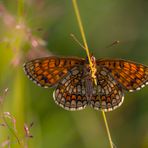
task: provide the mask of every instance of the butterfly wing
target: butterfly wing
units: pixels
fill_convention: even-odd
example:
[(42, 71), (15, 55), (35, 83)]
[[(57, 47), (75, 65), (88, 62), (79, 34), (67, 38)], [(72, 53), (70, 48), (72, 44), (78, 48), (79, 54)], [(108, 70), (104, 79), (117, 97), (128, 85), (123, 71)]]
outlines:
[(102, 66), (107, 68), (115, 79), (117, 80), (124, 89), (129, 91), (131, 92), (136, 90), (140, 90), (143, 87), (148, 84), (148, 67), (141, 64), (135, 63), (130, 61), (122, 60), (102, 59), (98, 60), (96, 62), (98, 66)]
[(78, 65), (83, 65), (84, 61), (84, 59), (78, 58), (67, 58), (49, 57), (44, 57), (46, 58), (41, 58), (29, 61), (24, 64), (24, 70), (28, 77), (34, 82), (40, 86), (47, 88), (50, 87), (54, 86), (62, 79), (67, 75), (69, 70), (74, 67)]
[(94, 85), (93, 92), (93, 94), (91, 98), (90, 104), (93, 108), (97, 110), (110, 111), (118, 107), (122, 104), (124, 99), (124, 95), (122, 91), (122, 87), (120, 85), (112, 76), (109, 71), (105, 67), (97, 66), (97, 85)]
[(83, 71), (81, 66), (77, 66), (79, 67), (75, 67), (70, 70), (69, 71), (68, 75), (58, 83), (58, 85), (53, 95), (55, 102), (63, 108), (67, 110), (80, 110), (86, 107), (87, 103), (86, 93), (85, 91), (85, 87), (84, 82), (85, 84), (85, 79), (83, 79)]

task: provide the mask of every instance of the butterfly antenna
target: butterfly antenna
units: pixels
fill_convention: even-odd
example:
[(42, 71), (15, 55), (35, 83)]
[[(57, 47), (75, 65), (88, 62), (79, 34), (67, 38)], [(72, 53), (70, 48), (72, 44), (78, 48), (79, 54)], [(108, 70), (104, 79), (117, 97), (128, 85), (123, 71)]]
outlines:
[(70, 35), (77, 44), (85, 50), (87, 49), (79, 42), (79, 41), (74, 34), (70, 34)]
[(111, 45), (106, 46), (106, 48), (109, 48), (120, 43), (120, 41), (119, 40), (115, 40), (115, 41), (110, 44)]

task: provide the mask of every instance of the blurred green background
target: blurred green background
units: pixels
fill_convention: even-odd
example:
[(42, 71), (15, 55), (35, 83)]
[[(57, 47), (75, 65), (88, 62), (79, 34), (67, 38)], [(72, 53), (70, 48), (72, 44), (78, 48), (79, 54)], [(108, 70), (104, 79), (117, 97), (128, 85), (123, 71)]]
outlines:
[[(70, 36), (71, 32), (82, 42), (81, 36), (78, 27), (71, 0), (0, 0), (0, 84), (0, 95), (2, 95), (4, 88), (10, 88), (5, 98), (3, 106), (3, 111), (11, 113), (16, 118), (17, 133), (20, 138), (24, 133), (24, 123), (30, 124), (32, 121), (34, 124), (30, 131), (34, 138), (28, 139), (28, 148), (76, 148), (108, 148), (109, 144), (105, 127), (101, 112), (93, 110), (89, 107), (81, 111), (72, 112), (64, 110), (55, 104), (52, 95), (53, 89), (46, 89), (39, 87), (30, 81), (23, 72), (22, 66), (25, 61), (33, 58), (50, 55), (72, 56), (87, 57), (84, 51)], [(128, 59), (148, 65), (148, 1), (144, 0), (116, 0), (112, 1), (108, 0), (78, 0), (78, 3), (85, 30), (89, 48), (96, 58), (102, 58), (104, 57)], [(129, 93), (125, 92), (125, 100), (121, 107), (112, 112), (106, 113), (113, 141), (118, 148), (148, 148), (148, 142), (148, 88), (145, 88), (140, 91), (133, 93)], [(3, 143), (9, 135), (11, 142), (11, 147), (17, 148), (21, 146), (16, 141), (13, 135), (5, 127), (0, 127), (0, 143)], [(120, 40), (120, 44), (107, 48), (105, 48), (116, 40)]]

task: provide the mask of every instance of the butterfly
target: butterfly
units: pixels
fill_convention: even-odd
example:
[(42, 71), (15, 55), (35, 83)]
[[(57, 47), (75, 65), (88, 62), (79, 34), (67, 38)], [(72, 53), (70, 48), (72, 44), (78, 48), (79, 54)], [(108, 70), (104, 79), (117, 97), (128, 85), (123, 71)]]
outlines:
[(123, 102), (124, 98), (124, 94), (123, 90), (131, 92), (139, 90), (148, 84), (148, 67), (144, 65), (136, 63), (131, 61), (119, 59), (100, 59), (96, 60), (94, 56), (91, 56), (90, 58), (96, 70), (95, 73), (95, 77), (97, 84), (94, 82), (88, 59), (73, 57), (61, 58), (63, 57), (50, 56), (52, 57), (45, 57), (36, 59), (29, 61), (24, 64), (24, 70), (26, 74), (29, 78), (31, 80), (38, 85), (47, 88), (54, 87), (55, 89), (53, 95), (54, 100), (58, 105), (67, 110), (79, 110), (83, 109), (88, 105), (97, 110), (107, 111), (111, 111), (115, 109), (120, 106)]

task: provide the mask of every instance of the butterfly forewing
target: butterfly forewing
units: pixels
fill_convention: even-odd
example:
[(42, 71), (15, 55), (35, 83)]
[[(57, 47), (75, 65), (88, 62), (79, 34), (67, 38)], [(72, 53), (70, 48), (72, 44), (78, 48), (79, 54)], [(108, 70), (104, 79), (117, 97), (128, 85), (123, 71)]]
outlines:
[(131, 92), (136, 90), (140, 90), (143, 87), (148, 84), (148, 67), (141, 64), (136, 63), (129, 61), (123, 60), (119, 60), (104, 59), (100, 60), (97, 60), (97, 65), (103, 66), (107, 68), (110, 72), (111, 74), (124, 89), (129, 91)]
[(25, 72), (29, 78), (40, 86), (45, 87), (51, 87), (57, 85), (59, 81), (65, 77), (68, 74), (69, 70), (78, 65), (83, 65), (84, 61), (84, 59), (78, 58), (66, 58), (50, 57), (47, 57), (43, 58), (32, 60), (24, 64), (24, 68)]

